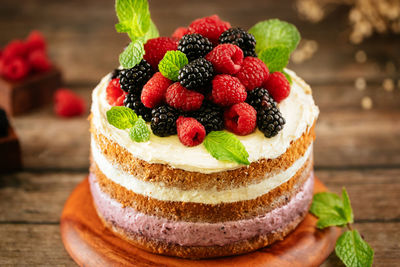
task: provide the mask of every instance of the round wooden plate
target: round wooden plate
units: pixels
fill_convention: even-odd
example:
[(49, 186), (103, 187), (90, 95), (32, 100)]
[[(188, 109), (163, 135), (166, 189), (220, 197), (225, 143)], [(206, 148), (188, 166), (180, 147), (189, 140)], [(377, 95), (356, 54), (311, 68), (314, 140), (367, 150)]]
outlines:
[[(190, 260), (158, 255), (144, 251), (119, 238), (104, 226), (98, 217), (92, 202), (89, 185), (87, 178), (79, 184), (71, 194), (64, 207), (61, 219), (61, 233), (64, 246), (73, 259), (81, 266), (266, 266), (319, 266), (329, 255), (333, 251), (336, 240), (340, 233), (340, 229), (336, 227), (327, 228), (323, 230), (316, 229), (316, 218), (310, 214), (306, 216), (305, 220), (289, 235), (282, 241), (248, 254), (236, 256), (205, 260)], [(325, 186), (316, 178), (314, 192), (327, 191)]]

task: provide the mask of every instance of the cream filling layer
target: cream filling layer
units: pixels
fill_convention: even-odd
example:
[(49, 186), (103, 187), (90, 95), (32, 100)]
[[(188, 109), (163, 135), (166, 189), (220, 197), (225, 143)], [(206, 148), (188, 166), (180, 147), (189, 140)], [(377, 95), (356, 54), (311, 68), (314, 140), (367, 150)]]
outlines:
[[(176, 135), (162, 138), (151, 134), (149, 141), (140, 143), (134, 142), (130, 139), (128, 130), (121, 130), (112, 126), (107, 122), (106, 113), (111, 107), (106, 100), (106, 89), (111, 75), (106, 75), (94, 90), (92, 96), (92, 122), (97, 131), (118, 144), (123, 147), (135, 157), (150, 163), (156, 163), (167, 164), (172, 167), (190, 171), (205, 173), (210, 173), (224, 171), (238, 168), (244, 166), (234, 162), (222, 161), (217, 160), (210, 155), (202, 144), (194, 147), (187, 147), (181, 144)], [(318, 116), (319, 111), (313, 100), (310, 87), (292, 71), (287, 70), (293, 80), (290, 95), (279, 104), (279, 108), (286, 121), (284, 128), (275, 136), (271, 138), (267, 138), (258, 129), (253, 133), (246, 136), (237, 136), (245, 147), (249, 155), (249, 161), (254, 162), (264, 158), (267, 159), (273, 159), (278, 157), (284, 153), (293, 141), (297, 139), (312, 126)]]
[(299, 169), (304, 165), (312, 152), (312, 143), (303, 156), (296, 160), (293, 165), (285, 170), (271, 176), (269, 173), (265, 179), (258, 183), (236, 188), (220, 191), (215, 189), (205, 190), (184, 190), (174, 187), (167, 187), (161, 183), (153, 183), (141, 180), (122, 170), (116, 165), (107, 160), (98, 147), (92, 137), (91, 146), (92, 156), (101, 172), (114, 182), (135, 193), (148, 197), (164, 201), (169, 201), (190, 202), (208, 204), (228, 203), (232, 202), (249, 200), (254, 199), (265, 194), (284, 183), (294, 176)]

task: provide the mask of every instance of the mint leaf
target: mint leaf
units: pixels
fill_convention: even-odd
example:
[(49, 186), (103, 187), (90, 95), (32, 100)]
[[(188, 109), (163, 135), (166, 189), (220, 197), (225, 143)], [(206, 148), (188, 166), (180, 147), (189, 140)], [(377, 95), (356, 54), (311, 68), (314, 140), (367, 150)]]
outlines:
[(153, 21), (151, 19), (150, 27), (148, 31), (145, 36), (145, 42), (149, 39), (155, 38), (159, 37), (159, 33), (157, 28)]
[(259, 54), (259, 58), (265, 63), (268, 68), (269, 72), (277, 72), (275, 71), (281, 72), (285, 68), (289, 61), (290, 53), (289, 49), (287, 47), (283, 46), (275, 46), (273, 47), (269, 47), (264, 50)]
[(151, 23), (149, 8), (147, 0), (116, 0), (115, 7), (119, 23), (115, 25), (118, 32), (127, 32), (132, 41), (139, 37), (145, 36), (148, 31), (150, 27)]
[(140, 115), (139, 117), (136, 121), (133, 126), (130, 130), (129, 135), (132, 140), (136, 142), (145, 142), (149, 140), (150, 138), (150, 132), (146, 123)]
[(340, 226), (345, 225), (348, 221), (344, 213), (342, 200), (335, 194), (327, 192), (322, 192), (324, 193), (319, 193), (314, 195), (312, 204), (310, 210), (313, 214), (319, 218), (317, 223), (317, 227), (321, 229), (330, 226)]
[(236, 162), (242, 164), (249, 165), (248, 156), (249, 156), (244, 146), (236, 136), (230, 133), (223, 131), (211, 131), (206, 137), (203, 143), (207, 151), (215, 158), (219, 160)]
[(352, 209), (349, 197), (347, 192), (345, 188), (343, 188), (342, 191), (342, 195), (343, 205), (344, 215), (346, 219), (349, 223), (353, 223), (354, 222), (354, 218)]
[(372, 249), (369, 244), (364, 241), (356, 229), (351, 231), (348, 231), (342, 234), (337, 240), (335, 250), (336, 254), (342, 261), (347, 267), (359, 267), (372, 266), (373, 259), (374, 253)]
[(281, 72), (284, 74), (290, 85), (292, 85), (293, 82), (291, 77), (287, 72), (283, 71)]
[(270, 19), (258, 23), (252, 27), (249, 31), (252, 35), (253, 34), (256, 40), (256, 52), (260, 53), (267, 48), (277, 46), (283, 46), (288, 48), (290, 53), (296, 48), (300, 40), (300, 34), (295, 26), (289, 23), (275, 19)]
[(137, 116), (134, 111), (129, 108), (121, 106), (115, 106), (106, 112), (106, 114), (107, 120), (110, 124), (119, 129), (126, 129), (132, 127), (135, 123), (137, 119)]
[(180, 51), (167, 51), (163, 58), (160, 62), (158, 66), (160, 71), (163, 76), (173, 81), (177, 81), (178, 80), (179, 70), (188, 63), (188, 59), (186, 55)]
[(131, 42), (120, 55), (119, 58), (120, 64), (121, 64), (123, 68), (131, 68), (138, 64), (142, 59), (145, 52), (143, 42), (139, 40), (134, 41), (136, 42)]

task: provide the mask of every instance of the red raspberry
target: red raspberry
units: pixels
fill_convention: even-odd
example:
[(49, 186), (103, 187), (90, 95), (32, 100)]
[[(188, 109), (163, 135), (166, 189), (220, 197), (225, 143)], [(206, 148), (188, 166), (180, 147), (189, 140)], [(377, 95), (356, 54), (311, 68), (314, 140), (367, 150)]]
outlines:
[(26, 44), (28, 53), (30, 53), (33, 51), (39, 50), (42, 51), (46, 51), (46, 42), (42, 34), (38, 31), (32, 31), (29, 35), (26, 40)]
[(224, 74), (214, 76), (212, 83), (212, 87), (211, 98), (213, 102), (219, 105), (224, 106), (230, 106), (234, 104), (244, 102), (247, 96), (246, 90), (245, 88), (236, 77)]
[(204, 97), (202, 94), (195, 91), (189, 90), (181, 85), (179, 82), (175, 82), (175, 83), (169, 86), (166, 92), (165, 97), (167, 104), (175, 108), (185, 111), (193, 111), (198, 109), (201, 107)]
[(12, 41), (4, 48), (2, 56), (3, 60), (4, 60), (7, 62), (19, 57), (21, 58), (25, 58), (27, 54), (27, 47), (25, 43), (23, 41), (19, 40), (15, 40), (13, 41)]
[(50, 61), (47, 56), (43, 50), (35, 50), (29, 54), (28, 58), (28, 62), (33, 69), (34, 70), (40, 72), (44, 72), (49, 70), (52, 66)]
[(252, 106), (248, 104), (243, 102), (244, 103), (239, 103), (232, 106), (227, 110), (224, 113), (225, 127), (230, 131), (238, 135), (247, 135), (251, 133), (255, 130), (256, 124), (257, 112)]
[(245, 86), (248, 91), (252, 90), (257, 87), (260, 87), (264, 81), (268, 78), (269, 73), (268, 69), (264, 63), (264, 62), (257, 58), (253, 57), (245, 57), (241, 68), (239, 72), (235, 75), (241, 82)]
[(195, 119), (190, 117), (186, 117), (180, 116), (176, 122), (177, 128), (177, 132), (179, 139), (183, 145), (190, 147), (195, 146), (196, 146), (202, 143), (206, 135), (206, 132), (204, 126)]
[(178, 40), (182, 38), (185, 35), (189, 33), (189, 29), (184, 27), (179, 27), (173, 32), (172, 37), (178, 39)]
[(112, 106), (122, 106), (123, 104), (123, 102), (127, 93), (121, 89), (119, 81), (119, 78), (115, 78), (110, 81), (106, 89), (106, 99), (108, 103)]
[(69, 117), (78, 116), (84, 113), (85, 111), (85, 105), (86, 107), (84, 100), (77, 95), (72, 91), (68, 89), (59, 89), (55, 92), (54, 97), (55, 104), (54, 108), (55, 112), (58, 116), (65, 117)]
[(3, 61), (2, 74), (3, 74), (5, 78), (12, 80), (20, 80), (24, 78), (28, 75), (29, 71), (29, 66), (27, 62), (21, 58), (16, 57), (18, 58), (11, 59), (7, 62)]
[(285, 76), (285, 75), (280, 72), (274, 72), (269, 75), (269, 76), (267, 80), (263, 83), (263, 87), (265, 87), (271, 95), (275, 101), (279, 103), (280, 102), (286, 98), (287, 98), (290, 93), (290, 84)]
[(154, 70), (158, 70), (158, 64), (162, 59), (167, 51), (173, 50), (177, 50), (178, 45), (178, 41), (173, 38), (169, 37), (157, 37), (159, 38), (154, 38), (147, 41), (147, 42), (144, 46), (145, 52), (144, 59), (152, 66)]
[(238, 46), (230, 44), (220, 44), (214, 48), (211, 52), (207, 54), (205, 58), (212, 63), (214, 68), (217, 73), (233, 74), (237, 73), (240, 69), (243, 62), (243, 52)]
[(141, 101), (143, 105), (149, 108), (153, 108), (157, 106), (163, 102), (165, 94), (167, 89), (172, 83), (172, 81), (165, 77), (159, 72), (158, 72), (153, 75), (153, 76), (144, 86), (142, 90), (141, 97)]
[(198, 33), (205, 37), (206, 37), (215, 45), (219, 44), (218, 43), (218, 39), (221, 34), (228, 29), (232, 27), (231, 26), (229, 22), (222, 21), (217, 15), (211, 15), (213, 16), (197, 19), (192, 22), (189, 27), (189, 30), (194, 33)]

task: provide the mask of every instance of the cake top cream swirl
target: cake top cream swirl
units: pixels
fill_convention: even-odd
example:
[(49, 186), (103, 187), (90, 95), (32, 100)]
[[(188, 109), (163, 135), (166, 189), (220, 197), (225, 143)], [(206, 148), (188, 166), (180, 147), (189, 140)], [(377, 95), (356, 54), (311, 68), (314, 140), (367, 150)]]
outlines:
[[(229, 170), (244, 166), (234, 162), (220, 161), (212, 157), (202, 144), (194, 147), (187, 147), (181, 144), (177, 135), (166, 137), (159, 137), (152, 134), (149, 141), (141, 143), (134, 142), (130, 139), (128, 130), (120, 130), (109, 124), (106, 117), (106, 113), (111, 107), (106, 100), (106, 89), (111, 75), (106, 75), (94, 90), (92, 96), (92, 121), (97, 131), (126, 149), (135, 157), (150, 163), (156, 163), (167, 164), (172, 167), (182, 169), (188, 171), (194, 171), (204, 173), (210, 173)], [(286, 70), (292, 78), (293, 82), (289, 96), (279, 104), (279, 108), (286, 121), (282, 131), (272, 138), (267, 138), (258, 129), (253, 133), (246, 136), (237, 136), (245, 147), (249, 155), (249, 161), (254, 162), (264, 158), (269, 159), (277, 158), (285, 152), (292, 142), (301, 136), (310, 127), (311, 127), (318, 116), (319, 111), (313, 100), (310, 87), (292, 71)]]

